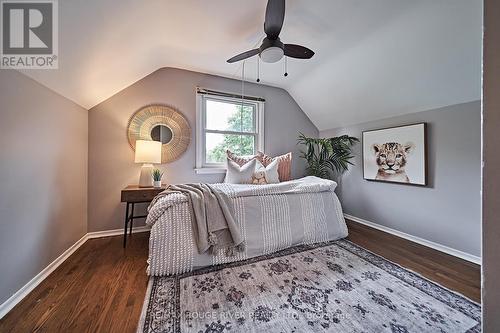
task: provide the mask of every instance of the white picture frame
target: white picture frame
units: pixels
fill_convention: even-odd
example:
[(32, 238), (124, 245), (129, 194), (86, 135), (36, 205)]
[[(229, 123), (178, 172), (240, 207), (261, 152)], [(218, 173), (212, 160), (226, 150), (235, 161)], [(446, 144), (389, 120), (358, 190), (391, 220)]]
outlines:
[(365, 131), (362, 133), (363, 155), (363, 176), (365, 180), (403, 184), (410, 185), (427, 186), (428, 182), (427, 175), (427, 123), (418, 123), (414, 124)]

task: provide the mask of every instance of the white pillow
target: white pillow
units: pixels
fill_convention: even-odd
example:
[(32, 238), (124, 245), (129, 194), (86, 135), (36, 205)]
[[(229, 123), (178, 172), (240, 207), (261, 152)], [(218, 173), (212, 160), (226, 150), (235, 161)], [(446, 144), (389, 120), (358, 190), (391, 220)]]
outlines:
[(227, 158), (227, 169), (226, 176), (224, 181), (225, 183), (240, 184), (252, 184), (252, 177), (255, 171), (257, 160), (253, 159), (248, 162), (241, 167), (233, 161)]
[(264, 165), (259, 161), (257, 161), (255, 171), (253, 178), (253, 182), (254, 184), (258, 184), (260, 183), (255, 181), (255, 180), (260, 178), (262, 174), (264, 175), (266, 183), (269, 184), (278, 183), (280, 182), (279, 177), (278, 171), (279, 161), (280, 160), (276, 159), (269, 164), (265, 168)]

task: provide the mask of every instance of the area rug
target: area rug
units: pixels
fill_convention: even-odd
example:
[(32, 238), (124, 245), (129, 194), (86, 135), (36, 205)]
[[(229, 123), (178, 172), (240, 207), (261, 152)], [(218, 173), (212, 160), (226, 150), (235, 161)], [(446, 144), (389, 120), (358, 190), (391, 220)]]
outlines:
[(451, 332), (480, 332), (481, 308), (478, 304), (345, 240), (311, 245), (303, 245), (272, 254), (244, 261), (207, 268), (173, 277), (154, 277), (150, 279), (138, 331), (142, 333), (163, 332), (336, 332)]

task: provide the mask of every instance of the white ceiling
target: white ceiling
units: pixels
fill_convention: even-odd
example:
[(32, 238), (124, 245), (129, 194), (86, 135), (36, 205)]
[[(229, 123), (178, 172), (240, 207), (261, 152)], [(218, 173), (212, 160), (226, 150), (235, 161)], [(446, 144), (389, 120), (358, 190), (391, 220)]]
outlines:
[[(284, 42), (302, 44), (314, 50), (317, 54), (310, 60), (289, 60), (289, 77), (283, 77), (283, 63), (261, 65), (261, 83), (286, 88), (320, 130), (480, 99), (482, 20), (482, 0), (287, 0), (285, 23), (280, 37)], [(257, 45), (263, 36), (263, 25), (266, 0), (151, 0), (147, 1), (131, 0), (59, 0), (59, 70), (29, 70), (24, 73), (86, 108), (94, 106), (160, 67), (175, 67), (237, 78), (241, 76), (241, 64), (227, 64), (225, 59)], [(247, 77), (253, 81), (256, 76), (256, 57), (246, 62)]]

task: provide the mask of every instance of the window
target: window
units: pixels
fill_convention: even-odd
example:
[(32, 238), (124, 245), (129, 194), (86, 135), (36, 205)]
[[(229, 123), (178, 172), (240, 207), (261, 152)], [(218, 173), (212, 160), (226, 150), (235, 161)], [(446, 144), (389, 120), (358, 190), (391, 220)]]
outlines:
[(263, 118), (264, 102), (223, 96), (197, 93), (197, 134), (196, 138), (197, 154), (196, 168), (199, 173), (208, 172), (223, 172), (225, 167), (226, 155), (227, 148), (239, 155), (251, 155), (255, 154), (257, 150), (263, 150), (264, 140)]

